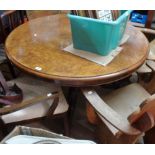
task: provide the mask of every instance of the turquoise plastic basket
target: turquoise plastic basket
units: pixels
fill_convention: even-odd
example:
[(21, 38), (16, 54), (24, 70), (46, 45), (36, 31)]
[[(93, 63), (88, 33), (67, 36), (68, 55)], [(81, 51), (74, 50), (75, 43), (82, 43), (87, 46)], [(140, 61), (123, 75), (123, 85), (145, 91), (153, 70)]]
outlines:
[(83, 17), (75, 15), (68, 14), (68, 16), (70, 20), (72, 35), (73, 44), (74, 48), (91, 52), (99, 54), (104, 56), (109, 54), (109, 52), (116, 48), (119, 44), (122, 38), (125, 31), (125, 30), (129, 15), (130, 15), (131, 11), (124, 11), (122, 9), (121, 14), (121, 16), (115, 21), (107, 22), (102, 20), (85, 17)]

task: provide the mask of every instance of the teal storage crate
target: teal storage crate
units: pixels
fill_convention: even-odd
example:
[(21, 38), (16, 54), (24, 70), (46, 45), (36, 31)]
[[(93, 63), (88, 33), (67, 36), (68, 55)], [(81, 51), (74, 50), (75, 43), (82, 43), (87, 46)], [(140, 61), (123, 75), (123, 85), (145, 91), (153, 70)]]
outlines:
[(125, 31), (125, 30), (129, 15), (130, 15), (131, 11), (124, 11), (122, 9), (121, 14), (121, 16), (115, 21), (107, 22), (102, 20), (85, 17), (74, 15), (68, 14), (68, 16), (70, 20), (72, 35), (73, 45), (75, 49), (78, 49), (87, 51), (99, 54), (104, 56), (109, 54), (110, 51), (116, 48), (119, 44), (122, 38)]

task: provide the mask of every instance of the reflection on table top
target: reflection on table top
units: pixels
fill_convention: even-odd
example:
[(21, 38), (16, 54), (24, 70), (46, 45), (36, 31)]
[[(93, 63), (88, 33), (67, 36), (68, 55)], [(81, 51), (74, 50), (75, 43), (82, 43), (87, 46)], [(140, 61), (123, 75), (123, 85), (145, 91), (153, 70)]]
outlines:
[(107, 83), (120, 79), (130, 74), (142, 64), (146, 58), (148, 50), (148, 41), (142, 33), (132, 26), (128, 26), (127, 33), (131, 36), (128, 40), (123, 46), (123, 50), (108, 66), (104, 67), (66, 52), (62, 51), (65, 47), (72, 43), (70, 28), (70, 24), (68, 18), (64, 15), (53, 15), (39, 18), (32, 20), (22, 25), (17, 28), (11, 33), (7, 39), (5, 44), (8, 56), (11, 61), (16, 65), (22, 69), (28, 72), (44, 78), (50, 79), (58, 81), (62, 84), (67, 85), (78, 86), (95, 85)]

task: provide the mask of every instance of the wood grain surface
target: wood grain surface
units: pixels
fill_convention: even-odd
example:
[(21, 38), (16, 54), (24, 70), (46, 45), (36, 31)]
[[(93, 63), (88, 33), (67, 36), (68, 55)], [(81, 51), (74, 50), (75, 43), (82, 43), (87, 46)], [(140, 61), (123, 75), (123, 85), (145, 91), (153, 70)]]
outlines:
[[(53, 15), (35, 19), (28, 22), (16, 28), (8, 37), (6, 41), (5, 46), (7, 53), (8, 58), (18, 67), (25, 71), (43, 78), (53, 80), (63, 85), (76, 86), (84, 86), (99, 85), (113, 82), (128, 76), (133, 72), (140, 66), (142, 65), (146, 58), (149, 50), (148, 42), (144, 35), (138, 30), (132, 26), (128, 25), (127, 32), (130, 36), (127, 42), (123, 46), (123, 50), (109, 65), (105, 67), (89, 61), (87, 60), (63, 51), (64, 48), (72, 43), (71, 33), (69, 20), (66, 15)], [(42, 70), (37, 70), (36, 67), (40, 69)]]

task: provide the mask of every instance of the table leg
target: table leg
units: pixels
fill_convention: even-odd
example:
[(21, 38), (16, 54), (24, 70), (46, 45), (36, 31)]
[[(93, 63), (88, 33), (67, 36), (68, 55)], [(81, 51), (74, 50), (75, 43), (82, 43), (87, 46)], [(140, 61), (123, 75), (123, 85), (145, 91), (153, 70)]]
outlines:
[(69, 104), (69, 121), (72, 126), (72, 123), (75, 112), (76, 107), (78, 96), (78, 92), (79, 94), (80, 89), (76, 87), (69, 87), (67, 98), (67, 100)]

